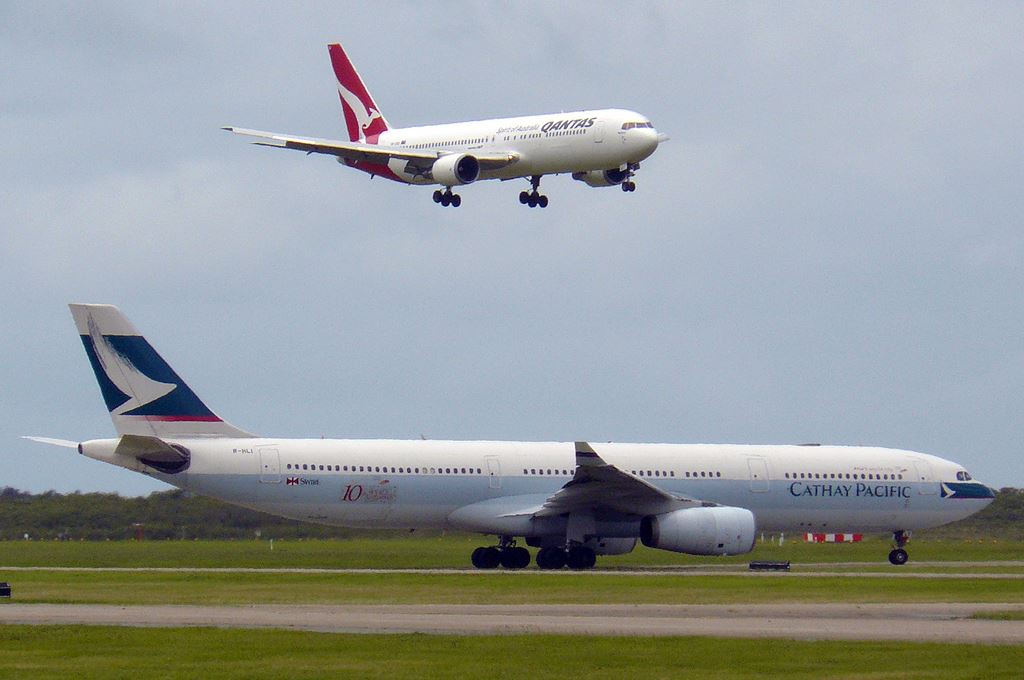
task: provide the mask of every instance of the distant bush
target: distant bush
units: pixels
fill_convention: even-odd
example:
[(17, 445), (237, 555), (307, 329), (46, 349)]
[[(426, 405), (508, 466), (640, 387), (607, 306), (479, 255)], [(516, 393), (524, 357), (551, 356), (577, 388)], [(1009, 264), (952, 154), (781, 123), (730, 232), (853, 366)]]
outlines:
[(76, 493), (62, 494), (51, 491), (34, 495), (10, 487), (0, 488), (0, 540), (20, 539), (27, 533), (32, 539), (115, 540), (134, 538), (139, 524), (146, 539), (197, 538), (222, 539), (255, 537), (257, 530), (263, 538), (338, 538), (365, 534), (360, 531), (299, 522), (231, 505), (178, 490), (155, 492), (145, 497), (126, 497), (111, 493)]

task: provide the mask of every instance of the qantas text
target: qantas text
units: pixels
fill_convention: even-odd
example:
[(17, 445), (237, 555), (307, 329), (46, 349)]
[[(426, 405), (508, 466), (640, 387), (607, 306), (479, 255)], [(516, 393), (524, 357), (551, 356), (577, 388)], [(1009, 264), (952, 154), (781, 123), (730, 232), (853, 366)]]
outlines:
[(584, 128), (588, 128), (594, 125), (596, 118), (587, 118), (573, 119), (558, 121), (548, 121), (541, 126), (541, 131), (545, 133), (567, 129)]

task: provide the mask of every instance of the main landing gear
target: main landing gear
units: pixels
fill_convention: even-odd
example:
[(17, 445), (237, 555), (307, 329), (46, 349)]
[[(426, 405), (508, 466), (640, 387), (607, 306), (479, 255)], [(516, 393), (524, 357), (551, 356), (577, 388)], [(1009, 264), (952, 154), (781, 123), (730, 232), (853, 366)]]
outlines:
[(528, 206), (532, 208), (537, 207), (546, 208), (548, 204), (548, 197), (538, 193), (541, 175), (531, 176), (532, 192), (522, 191), (519, 196), (520, 203)]
[(571, 570), (584, 570), (592, 568), (596, 562), (596, 556), (593, 550), (585, 546), (577, 545), (571, 547), (567, 550), (556, 546), (551, 546), (540, 549), (536, 558), (537, 566), (543, 570), (558, 570), (567, 565)]
[(445, 207), (451, 206), (454, 207), (459, 207), (461, 204), (461, 196), (452, 192), (450, 187), (443, 192), (439, 190), (435, 190), (433, 194), (433, 201)]
[(525, 548), (516, 546), (514, 540), (506, 537), (502, 537), (498, 546), (482, 547), (476, 548), (471, 555), (471, 561), (474, 567), (481, 569), (493, 569), (501, 566), (507, 569), (522, 569), (529, 565), (531, 558), (529, 551)]
[(908, 561), (909, 557), (907, 551), (903, 548), (910, 539), (910, 534), (903, 530), (898, 530), (893, 533), (893, 538), (895, 546), (893, 550), (889, 553), (888, 558), (891, 564), (898, 566), (903, 565)]
[[(500, 566), (508, 569), (517, 570), (527, 567), (531, 561), (530, 554), (526, 548), (516, 546), (513, 539), (502, 537), (499, 546), (479, 547), (474, 550), (471, 557), (472, 565), (479, 569), (494, 569)], [(566, 567), (572, 570), (585, 570), (593, 568), (596, 562), (596, 554), (591, 548), (581, 545), (574, 545), (567, 549), (560, 546), (550, 546), (541, 548), (536, 555), (536, 564), (540, 570), (559, 570)]]

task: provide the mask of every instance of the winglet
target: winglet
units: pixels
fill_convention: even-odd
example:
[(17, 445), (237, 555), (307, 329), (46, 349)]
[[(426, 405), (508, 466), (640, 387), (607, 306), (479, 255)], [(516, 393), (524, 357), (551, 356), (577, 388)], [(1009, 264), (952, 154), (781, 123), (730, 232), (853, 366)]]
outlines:
[(605, 461), (603, 461), (593, 448), (585, 441), (575, 441), (576, 466), (588, 466), (593, 467), (606, 465)]

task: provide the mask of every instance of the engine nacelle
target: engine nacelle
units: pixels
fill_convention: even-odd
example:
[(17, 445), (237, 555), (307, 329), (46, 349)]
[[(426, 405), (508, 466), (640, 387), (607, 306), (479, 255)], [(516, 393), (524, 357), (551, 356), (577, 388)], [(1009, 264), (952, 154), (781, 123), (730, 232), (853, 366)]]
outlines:
[(629, 176), (628, 170), (610, 169), (608, 170), (596, 170), (584, 172), (574, 172), (572, 175), (573, 179), (584, 182), (591, 187), (603, 187), (619, 185), (623, 183)]
[(450, 154), (438, 158), (432, 165), (431, 173), (434, 181), (444, 186), (451, 186), (469, 184), (477, 180), (479, 176), (480, 168), (479, 162), (474, 156), (467, 154)]
[(755, 521), (753, 513), (746, 509), (733, 507), (701, 507), (682, 509), (660, 515), (646, 516), (641, 522), (640, 535), (643, 546), (696, 555), (730, 555), (750, 552), (754, 546), (755, 536)]

